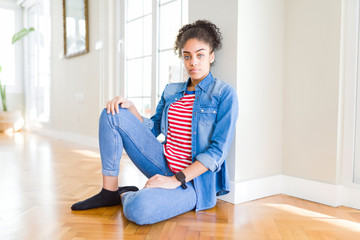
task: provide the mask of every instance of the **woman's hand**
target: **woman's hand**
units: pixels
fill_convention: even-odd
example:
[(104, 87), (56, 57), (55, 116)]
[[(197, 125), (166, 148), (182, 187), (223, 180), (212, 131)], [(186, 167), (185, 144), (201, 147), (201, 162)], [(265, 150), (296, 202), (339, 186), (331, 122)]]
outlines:
[(174, 189), (180, 186), (181, 184), (175, 177), (175, 176), (170, 177), (157, 174), (156, 174), (147, 181), (144, 187), (145, 188), (159, 188), (170, 189)]
[(142, 122), (143, 122), (143, 118), (142, 117), (132, 102), (123, 97), (119, 96), (107, 102), (106, 107), (108, 115), (109, 114), (115, 115), (115, 113), (119, 113), (119, 104), (121, 108), (123, 108), (128, 109), (130, 112)]
[(119, 106), (120, 104), (121, 108), (128, 108), (126, 109), (133, 107), (133, 103), (125, 98), (120, 96), (118, 96), (113, 99), (107, 102), (106, 107), (108, 115), (110, 113), (113, 115), (115, 115), (115, 113), (119, 113)]

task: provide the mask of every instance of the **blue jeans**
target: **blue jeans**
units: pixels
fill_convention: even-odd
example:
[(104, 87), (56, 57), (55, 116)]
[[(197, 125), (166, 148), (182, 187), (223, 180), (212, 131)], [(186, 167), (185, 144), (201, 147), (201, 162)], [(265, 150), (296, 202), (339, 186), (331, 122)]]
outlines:
[[(118, 176), (121, 156), (124, 149), (137, 168), (148, 178), (158, 174), (169, 176), (175, 175), (170, 170), (163, 152), (163, 146), (157, 139), (132, 113), (125, 109), (120, 108), (118, 115), (107, 114), (106, 109), (104, 109), (100, 117), (99, 126), (99, 140), (103, 175), (108, 176)], [(122, 200), (124, 214), (126, 218), (140, 225), (146, 224), (150, 224), (165, 220), (194, 209), (196, 204), (196, 193), (192, 182), (188, 182), (185, 190), (180, 187), (173, 189), (150, 188), (142, 189), (136, 192), (129, 192), (123, 195)]]

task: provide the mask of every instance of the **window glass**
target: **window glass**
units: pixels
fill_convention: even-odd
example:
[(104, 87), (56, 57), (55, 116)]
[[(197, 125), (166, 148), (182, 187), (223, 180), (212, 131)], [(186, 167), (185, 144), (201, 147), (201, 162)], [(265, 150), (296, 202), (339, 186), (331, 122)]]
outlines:
[[(183, 23), (182, 18), (183, 11), (182, 6), (185, 0), (127, 0), (125, 28), (125, 91), (126, 97), (134, 103), (140, 113), (144, 116), (149, 117), (154, 111), (159, 98), (166, 84), (170, 82), (176, 82), (183, 81), (183, 73), (181, 61), (174, 53), (173, 48), (177, 32)], [(152, 6), (158, 6), (157, 11), (153, 11)], [(153, 19), (158, 19), (158, 22), (153, 22)], [(156, 39), (156, 45), (152, 42)], [(154, 17), (153, 14), (159, 14)]]
[(51, 32), (50, 9), (50, 0), (46, 0), (32, 4), (26, 11), (27, 21), (28, 26), (34, 27), (37, 30), (27, 36), (26, 40), (31, 47), (27, 50), (28, 54), (28, 78), (27, 80), (28, 84), (26, 89), (27, 93), (27, 109), (29, 109), (29, 113), (28, 117), (29, 121), (33, 121), (45, 123), (49, 122), (50, 118), (50, 90), (51, 68)]
[(171, 83), (178, 82), (182, 81), (180, 74), (182, 65), (180, 60), (179, 59), (172, 50), (168, 50), (170, 51), (165, 51), (160, 53), (159, 56), (159, 66), (160, 64), (159, 72), (159, 76), (160, 80), (159, 89), (158, 88), (159, 94), (157, 95), (161, 95), (162, 92), (166, 85), (166, 84)]
[(145, 97), (144, 99), (143, 97), (143, 101), (142, 104), (143, 102), (142, 108), (143, 116), (150, 118), (151, 116), (151, 98), (149, 97)]
[(183, 1), (179, 0), (174, 1), (164, 1), (160, 3), (170, 2), (160, 6), (159, 10), (160, 16), (159, 30), (160, 34), (159, 41), (159, 80), (157, 89), (156, 100), (159, 100), (166, 84), (175, 82), (179, 82), (184, 81), (184, 76), (183, 72), (182, 62), (174, 52), (173, 49), (175, 41), (179, 28), (183, 25), (182, 18), (182, 13), (184, 10), (182, 8)]
[(142, 14), (146, 15), (152, 13), (152, 0), (144, 0), (143, 5), (144, 3), (144, 13)]
[(149, 97), (140, 97), (136, 98), (128, 97), (128, 101), (129, 99), (135, 105), (137, 109), (141, 114), (141, 115), (149, 118), (150, 116), (151, 118), (151, 98)]
[(142, 85), (143, 67), (143, 60), (144, 59), (140, 58), (139, 59), (129, 60), (127, 63), (127, 96), (130, 97), (141, 97), (142, 95), (142, 91), (143, 83)]
[[(143, 15), (143, 11), (144, 7), (143, 4), (143, 0), (128, 0), (127, 3), (127, 20), (129, 21), (136, 18), (140, 17)], [(146, 1), (148, 0), (144, 0)]]
[(138, 19), (128, 23), (127, 26), (127, 58), (130, 59), (142, 56), (143, 50), (142, 52), (143, 38), (143, 32), (140, 30), (143, 29), (143, 19), (141, 18), (139, 19)]
[(176, 37), (178, 31), (181, 26), (181, 19), (182, 21), (181, 14), (181, 2), (182, 1), (178, 0), (165, 5), (164, 6), (160, 6), (160, 40), (160, 48), (161, 50), (166, 49), (173, 48)]
[(175, 0), (160, 0), (160, 4), (162, 4), (160, 5), (170, 2)]
[(0, 27), (1, 31), (0, 44), (0, 66), (2, 67), (2, 71), (0, 73), (0, 79), (3, 84), (10, 86), (15, 86), (15, 47), (11, 43), (12, 36), (15, 32), (15, 11), (10, 9), (0, 9)]
[(147, 15), (149, 16), (144, 17), (143, 37), (142, 42), (143, 40), (143, 54), (144, 56), (149, 55), (151, 55), (152, 51), (152, 15)]
[(152, 82), (151, 83), (152, 74), (151, 76), (152, 71), (151, 66), (152, 68), (152, 61), (151, 57), (145, 57), (143, 60), (143, 90), (142, 92), (143, 96), (149, 97), (151, 96)]

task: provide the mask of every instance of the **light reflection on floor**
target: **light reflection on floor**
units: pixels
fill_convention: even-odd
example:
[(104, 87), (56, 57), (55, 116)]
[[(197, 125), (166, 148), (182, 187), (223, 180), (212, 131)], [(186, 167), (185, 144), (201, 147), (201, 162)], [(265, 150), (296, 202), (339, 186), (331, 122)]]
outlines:
[[(0, 134), (0, 167), (1, 171), (0, 178), (0, 239), (11, 239), (15, 232), (20, 236), (31, 235), (31, 232), (42, 231), (55, 233), (54, 228), (62, 227), (58, 223), (65, 216), (71, 214), (70, 206), (76, 201), (96, 194), (102, 188), (101, 163), (99, 149), (92, 148), (31, 134), (24, 131), (16, 133), (10, 132)], [(119, 177), (119, 186), (126, 185), (135, 185), (142, 189), (147, 179), (133, 164), (125, 153), (121, 161), (120, 167), (122, 173)], [(48, 222), (46, 229), (38, 229), (44, 225), (44, 221)], [(44, 237), (43, 239), (53, 239)]]
[[(109, 234), (120, 235), (115, 239), (122, 239), (122, 233), (126, 230), (123, 225), (126, 221), (119, 207), (115, 207), (108, 209), (100, 209), (89, 212), (76, 213), (71, 211), (70, 206), (75, 202), (90, 197), (99, 192), (102, 186), (101, 161), (98, 149), (22, 132), (8, 135), (0, 134), (0, 199), (0, 239), (59, 239), (58, 236), (69, 236), (61, 239), (76, 239), (73, 234), (83, 233), (92, 229)], [(219, 230), (228, 236), (237, 236), (242, 233), (245, 239), (252, 234), (260, 234), (255, 239), (315, 239), (305, 236), (320, 236), (316, 239), (331, 239), (358, 240), (357, 236), (360, 232), (360, 211), (346, 208), (334, 208), (287, 196), (275, 196), (235, 205), (222, 202), (218, 203), (217, 207), (204, 211), (188, 213), (178, 219), (180, 226), (190, 220), (191, 228), (196, 228), (199, 234), (209, 233), (215, 236)], [(142, 189), (147, 179), (133, 164), (127, 156), (123, 155), (120, 166), (119, 185), (134, 185)], [(288, 233), (295, 237), (286, 238)], [(171, 219), (167, 224), (175, 224)], [(106, 214), (116, 216), (109, 218)], [(135, 226), (129, 224), (129, 229)], [(27, 237), (36, 235), (41, 237)], [(72, 232), (68, 229), (72, 226)]]
[(288, 204), (280, 204), (266, 203), (264, 205), (296, 215), (305, 217), (328, 224), (330, 224), (334, 226), (334, 227), (338, 227), (345, 228), (349, 230), (359, 232), (360, 234), (360, 223), (344, 219), (338, 217), (325, 214), (290, 205)]

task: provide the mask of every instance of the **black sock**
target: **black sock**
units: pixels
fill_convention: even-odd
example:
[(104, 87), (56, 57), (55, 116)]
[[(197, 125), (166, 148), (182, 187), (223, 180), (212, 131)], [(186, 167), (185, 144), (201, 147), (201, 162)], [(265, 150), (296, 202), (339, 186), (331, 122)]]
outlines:
[(118, 190), (119, 196), (120, 194), (120, 199), (122, 202), (121, 198), (121, 194), (126, 192), (133, 191), (138, 191), (139, 189), (135, 186), (122, 186), (124, 187), (119, 187)]
[(119, 192), (117, 191), (113, 191), (107, 190), (103, 188), (100, 193), (99, 193), (92, 197), (83, 201), (78, 202), (72, 205), (71, 208), (73, 210), (85, 210), (94, 208), (112, 206), (121, 204)]

